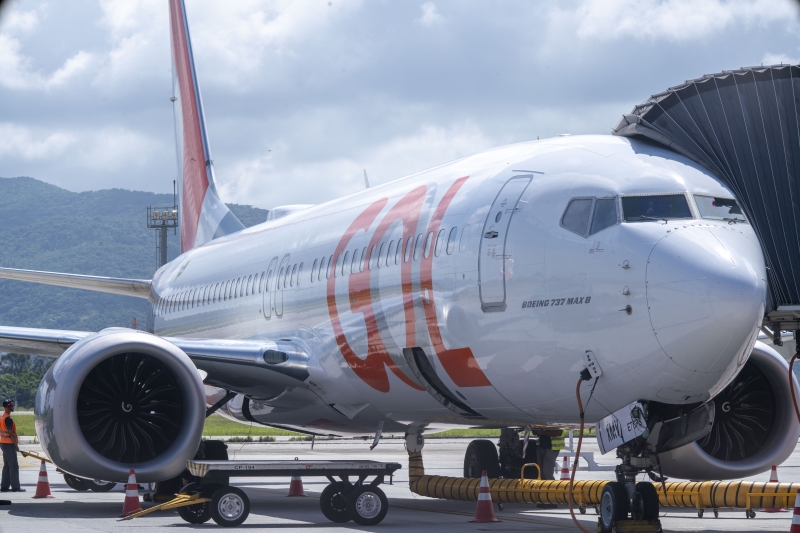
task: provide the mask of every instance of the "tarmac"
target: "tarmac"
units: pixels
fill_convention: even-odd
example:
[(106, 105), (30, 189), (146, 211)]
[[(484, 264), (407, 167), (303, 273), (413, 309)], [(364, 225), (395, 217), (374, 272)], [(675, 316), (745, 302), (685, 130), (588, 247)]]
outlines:
[[(530, 506), (506, 504), (502, 512), (494, 506), (499, 523), (469, 523), (475, 512), (475, 503), (428, 499), (411, 493), (408, 488), (407, 456), (402, 439), (385, 439), (372, 451), (368, 450), (371, 442), (362, 440), (318, 440), (312, 451), (310, 442), (279, 440), (268, 443), (228, 443), (230, 459), (368, 459), (399, 462), (404, 467), (393, 477), (393, 484), (381, 485), (389, 498), (390, 510), (381, 524), (369, 527), (329, 522), (319, 511), (318, 495), (328, 483), (324, 478), (303, 478), (306, 498), (286, 498), (290, 479), (266, 478), (233, 478), (230, 483), (243, 489), (251, 500), (251, 513), (240, 529), (253, 530), (304, 531), (312, 529), (316, 532), (355, 530), (366, 531), (404, 531), (445, 533), (452, 531), (513, 531), (554, 532), (577, 531), (566, 507), (552, 510), (540, 510)], [(175, 511), (163, 511), (129, 521), (117, 521), (125, 498), (122, 484), (109, 493), (77, 492), (68, 487), (52, 465), (47, 466), (53, 499), (33, 499), (40, 463), (30, 459), (21, 459), (21, 481), (26, 493), (4, 493), (0, 497), (13, 501), (11, 506), (0, 506), (0, 533), (23, 532), (94, 533), (101, 531), (148, 532), (156, 528), (218, 529), (213, 521), (197, 526), (184, 522)], [(744, 510), (720, 510), (718, 519), (709, 511), (700, 519), (695, 509), (662, 508), (661, 519), (664, 531), (687, 532), (722, 531), (750, 531), (789, 532), (792, 511), (770, 514), (758, 512), (754, 519), (746, 519)], [(426, 473), (453, 476), (462, 476), (463, 456), (470, 439), (428, 439), (423, 452)], [(800, 482), (800, 449), (778, 468), (780, 482)], [(613, 465), (616, 461), (612, 452), (602, 457), (591, 439), (584, 442), (584, 451), (594, 451), (598, 465)], [(612, 479), (613, 472), (605, 471), (593, 472), (579, 471), (576, 477), (584, 479)], [(583, 525), (592, 532), (596, 529), (597, 517), (592, 508), (584, 515), (578, 515)], [(765, 481), (770, 478), (767, 472), (749, 479)], [(36, 444), (25, 444), (22, 449), (40, 451)]]

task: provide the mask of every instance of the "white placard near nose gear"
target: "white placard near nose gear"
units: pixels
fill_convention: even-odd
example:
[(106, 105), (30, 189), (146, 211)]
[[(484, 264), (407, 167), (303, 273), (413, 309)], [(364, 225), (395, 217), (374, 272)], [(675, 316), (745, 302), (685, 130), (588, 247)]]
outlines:
[(644, 409), (640, 402), (634, 402), (604, 418), (596, 423), (596, 437), (601, 453), (604, 454), (633, 439), (643, 434), (647, 428)]

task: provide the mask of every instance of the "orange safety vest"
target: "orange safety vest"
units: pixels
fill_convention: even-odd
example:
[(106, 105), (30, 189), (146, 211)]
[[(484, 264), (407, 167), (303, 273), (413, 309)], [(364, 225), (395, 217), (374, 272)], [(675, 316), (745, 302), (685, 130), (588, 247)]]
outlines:
[(17, 436), (15, 424), (12, 419), (12, 431), (7, 430), (6, 421), (10, 417), (10, 413), (4, 412), (0, 418), (0, 444), (15, 444), (15, 440)]

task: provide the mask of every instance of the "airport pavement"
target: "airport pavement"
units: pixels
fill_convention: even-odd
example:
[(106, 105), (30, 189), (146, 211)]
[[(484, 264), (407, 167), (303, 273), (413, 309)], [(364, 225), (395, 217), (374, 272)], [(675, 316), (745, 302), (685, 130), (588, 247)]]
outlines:
[[(500, 523), (474, 524), (467, 521), (474, 515), (475, 503), (427, 499), (413, 494), (408, 489), (407, 456), (401, 439), (384, 439), (374, 451), (369, 451), (369, 442), (358, 440), (317, 440), (313, 452), (309, 442), (280, 442), (251, 444), (229, 443), (230, 459), (369, 459), (400, 462), (404, 467), (394, 475), (393, 485), (383, 485), (390, 502), (390, 512), (381, 524), (371, 527), (331, 523), (320, 513), (317, 497), (328, 481), (318, 478), (303, 479), (307, 498), (286, 498), (290, 479), (262, 478), (234, 479), (231, 483), (244, 489), (251, 499), (251, 515), (240, 528), (249, 530), (274, 529), (285, 531), (334, 531), (351, 530), (374, 531), (405, 531), (445, 533), (451, 531), (576, 531), (566, 508), (546, 511), (527, 506), (507, 504), (503, 511), (495, 510)], [(23, 459), (21, 479), (27, 493), (3, 493), (2, 498), (12, 500), (12, 506), (0, 506), (0, 533), (51, 531), (61, 533), (85, 533), (101, 531), (139, 532), (164, 527), (202, 529), (218, 527), (212, 522), (195, 527), (182, 521), (174, 511), (161, 512), (130, 521), (117, 522), (125, 494), (121, 485), (109, 493), (77, 492), (69, 488), (51, 465), (48, 471), (53, 499), (32, 500), (40, 465), (35, 461)], [(758, 513), (754, 519), (746, 519), (743, 511), (721, 510), (717, 519), (709, 511), (703, 519), (690, 509), (662, 508), (662, 524), (665, 531), (688, 532), (715, 531), (752, 531), (789, 532), (791, 512), (772, 514)], [(426, 442), (423, 455), (427, 473), (454, 476), (461, 476), (463, 457), (469, 439), (433, 439)], [(780, 481), (800, 482), (800, 449), (779, 470)], [(592, 509), (587, 515), (579, 516), (585, 528), (594, 531), (597, 519)], [(578, 472), (580, 478), (608, 479), (614, 476), (612, 472)], [(598, 464), (614, 464), (613, 453), (603, 457), (597, 453)], [(594, 442), (588, 442), (584, 449), (597, 452)], [(752, 479), (768, 480), (769, 472)], [(36, 445), (24, 445), (27, 450), (38, 450)]]

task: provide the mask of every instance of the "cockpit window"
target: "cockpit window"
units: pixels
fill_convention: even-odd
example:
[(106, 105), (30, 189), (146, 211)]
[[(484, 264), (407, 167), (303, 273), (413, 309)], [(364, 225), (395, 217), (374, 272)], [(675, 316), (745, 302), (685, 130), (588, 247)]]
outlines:
[(735, 199), (700, 195), (695, 195), (695, 200), (697, 204), (699, 212), (702, 218), (707, 219), (740, 222), (746, 222), (746, 219)]
[(590, 235), (597, 233), (608, 227), (614, 226), (617, 222), (617, 215), (616, 198), (599, 198), (595, 200), (594, 212), (592, 219)]
[(681, 219), (692, 218), (692, 214), (685, 196), (682, 194), (669, 194), (665, 195), (639, 196), (622, 197), (622, 206), (625, 222), (631, 222), (660, 220)]
[(571, 201), (567, 207), (562, 218), (562, 225), (566, 228), (575, 232), (581, 235), (585, 235), (586, 233), (590, 217), (593, 199), (589, 198), (579, 198)]

